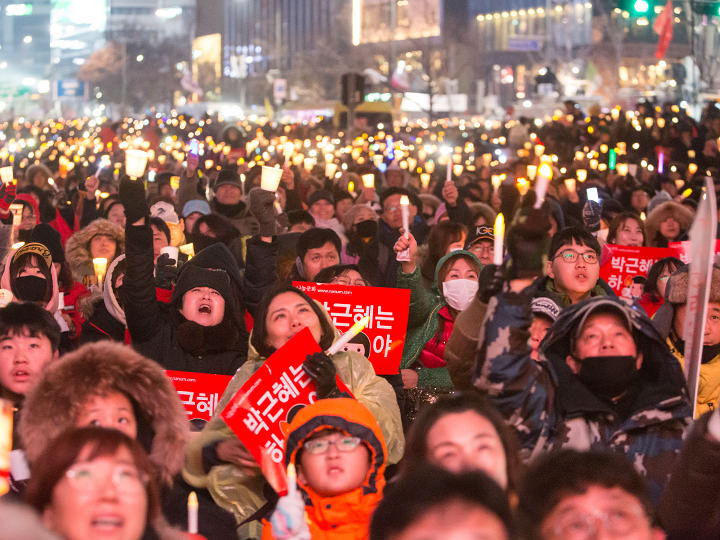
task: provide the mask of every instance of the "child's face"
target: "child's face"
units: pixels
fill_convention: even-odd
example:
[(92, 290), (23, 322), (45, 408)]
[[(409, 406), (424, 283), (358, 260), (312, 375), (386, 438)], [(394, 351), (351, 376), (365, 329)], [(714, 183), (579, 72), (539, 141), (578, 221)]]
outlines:
[(312, 439), (314, 441), (330, 441), (326, 452), (318, 454), (313, 454), (308, 451), (302, 453), (300, 467), (298, 471), (298, 479), (301, 484), (305, 485), (322, 497), (331, 497), (352, 491), (362, 486), (367, 476), (370, 467), (369, 458), (369, 451), (364, 443), (361, 443), (350, 451), (340, 451), (338, 446), (341, 440), (348, 437), (342, 433), (331, 433)]
[(44, 335), (31, 336), (27, 331), (20, 334), (7, 335), (0, 338), (0, 384), (16, 394), (24, 395), (44, 368), (46, 364), (57, 357), (57, 351), (53, 351), (50, 340)]

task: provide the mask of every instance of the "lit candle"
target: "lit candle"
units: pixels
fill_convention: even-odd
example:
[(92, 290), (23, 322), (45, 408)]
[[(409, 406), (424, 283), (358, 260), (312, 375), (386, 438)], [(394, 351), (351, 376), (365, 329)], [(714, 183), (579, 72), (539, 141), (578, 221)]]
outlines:
[(277, 191), (283, 172), (282, 169), (272, 167), (262, 166), (261, 177), (261, 189), (273, 192)]
[(126, 151), (125, 166), (125, 172), (131, 179), (135, 180), (143, 176), (148, 159), (148, 155), (145, 151), (137, 149), (130, 149)]
[(691, 196), (693, 191), (692, 188), (688, 188), (682, 192), (682, 196), (683, 198), (687, 198)]
[(537, 165), (528, 165), (527, 168), (527, 173), (528, 177), (530, 180), (534, 180), (537, 174), (538, 169)]
[(497, 191), (502, 183), (503, 179), (501, 175), (492, 175), (491, 177), (491, 181), (495, 192), (496, 191)]
[(180, 245), (178, 249), (179, 249), (179, 251), (187, 256), (189, 260), (193, 258), (195, 254), (194, 249), (194, 244), (192, 243), (187, 243), (189, 244)]
[(599, 163), (597, 159), (591, 159), (589, 163), (591, 168), (593, 169), (597, 169), (598, 167), (598, 163)]
[(359, 334), (367, 325), (369, 321), (369, 317), (366, 316), (359, 320), (346, 332), (341, 336), (327, 349), (326, 353), (331, 356), (336, 353), (353, 338)]
[(374, 189), (375, 185), (375, 178), (374, 174), (370, 173), (368, 174), (363, 174), (361, 178), (364, 188), (369, 189)]
[(0, 168), (0, 177), (3, 184), (11, 184), (13, 181), (13, 168), (14, 167), (10, 166)]
[(463, 165), (459, 164), (455, 164), (454, 166), (453, 164), (453, 174), (458, 177), (462, 174), (464, 167), (463, 169)]
[(642, 221), (645, 221), (646, 220), (646, 216), (645, 212), (641, 212), (640, 217)]
[(544, 154), (545, 150), (545, 149), (544, 145), (540, 144), (537, 144), (535, 147), (535, 155), (538, 157), (542, 156)]
[(575, 192), (576, 188), (576, 179), (572, 178), (568, 178), (564, 180), (564, 182), (566, 189), (570, 192)]
[(697, 172), (698, 168), (697, 164), (693, 163), (690, 163), (688, 166), (688, 173), (692, 176)]
[(548, 185), (553, 176), (553, 172), (551, 167), (547, 163), (543, 163), (539, 168), (537, 177), (535, 183), (536, 200), (534, 204), (534, 208), (540, 208), (544, 200)]
[(428, 173), (421, 173), (420, 178), (421, 184), (424, 190), (427, 190), (431, 179), (431, 175)]
[(616, 167), (616, 170), (618, 174), (619, 175), (623, 177), (628, 175), (628, 164), (626, 163), (618, 163)]
[(658, 155), (658, 165), (657, 169), (659, 174), (663, 174), (664, 170), (664, 154), (665, 153), (661, 152)]
[(196, 493), (193, 491), (189, 494), (187, 503), (188, 523), (188, 533), (194, 534), (198, 534), (198, 501)]
[(20, 203), (14, 203), (10, 205), (10, 211), (13, 216), (13, 226), (18, 227), (22, 221), (22, 217), (24, 206)]
[(494, 245), (493, 264), (500, 266), (503, 261), (503, 245), (505, 230), (505, 226), (503, 214), (499, 213), (496, 218), (494, 225)]
[(96, 276), (98, 285), (102, 284), (106, 271), (107, 266), (107, 262), (108, 262), (106, 258), (93, 258), (93, 265), (95, 276)]
[(578, 169), (576, 172), (576, 176), (579, 182), (585, 182), (587, 178), (587, 170), (583, 169)]
[(331, 179), (333, 179), (338, 168), (337, 164), (333, 162), (327, 162), (325, 168), (325, 174), (326, 178)]
[(402, 221), (404, 230), (404, 234), (407, 239), (409, 236), (409, 199), (407, 195), (402, 195), (400, 199), (400, 203), (402, 215)]
[(529, 191), (530, 185), (527, 179), (523, 178), (517, 178), (516, 180), (516, 184), (517, 188), (520, 193), (521, 196), (523, 196)]

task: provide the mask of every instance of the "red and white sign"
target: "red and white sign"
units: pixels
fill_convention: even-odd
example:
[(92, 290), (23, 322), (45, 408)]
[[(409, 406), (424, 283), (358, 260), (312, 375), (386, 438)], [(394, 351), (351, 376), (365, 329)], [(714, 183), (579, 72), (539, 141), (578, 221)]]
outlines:
[(221, 375), (167, 370), (166, 374), (171, 380), (185, 408), (189, 420), (199, 419), (208, 421), (212, 418), (220, 398), (232, 377), (227, 375)]
[[(308, 355), (322, 351), (308, 328), (304, 328), (266, 360), (247, 382), (237, 391), (221, 414), (222, 418), (254, 457), (266, 478), (276, 492), (283, 494), (286, 489), (284, 467), (284, 447), (285, 435), (282, 427), (289, 423), (296, 412), (303, 407), (314, 402), (316, 398), (316, 383), (303, 371), (303, 363)], [(336, 383), (341, 391), (353, 395), (337, 376)]]
[(295, 286), (323, 305), (329, 313), (336, 328), (343, 334), (356, 322), (366, 316), (370, 319), (363, 332), (354, 338), (342, 350), (355, 350), (368, 358), (378, 375), (390, 375), (398, 373), (406, 335), (410, 296), (410, 289), (387, 288), (301, 282), (292, 282)]
[(677, 257), (678, 253), (676, 249), (672, 248), (635, 247), (606, 244), (603, 248), (601, 257), (600, 276), (614, 291), (618, 296), (639, 301), (650, 317), (659, 306), (649, 304), (645, 305), (641, 300), (644, 290), (644, 284), (634, 283), (633, 278), (638, 277), (646, 278), (649, 270), (657, 260), (670, 256)]
[[(678, 254), (674, 256), (676, 256), (682, 260), (687, 265), (690, 261), (691, 241), (683, 241), (681, 242), (673, 242), (669, 243), (669, 247), (675, 249)], [(720, 256), (720, 240), (715, 240), (714, 254), (716, 259), (719, 254)]]

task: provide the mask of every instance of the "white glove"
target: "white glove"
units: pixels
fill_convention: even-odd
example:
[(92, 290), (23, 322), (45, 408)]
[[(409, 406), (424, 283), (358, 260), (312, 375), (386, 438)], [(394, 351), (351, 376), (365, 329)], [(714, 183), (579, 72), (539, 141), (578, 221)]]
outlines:
[(310, 540), (311, 536), (305, 517), (305, 503), (301, 494), (297, 487), (296, 475), (294, 469), (291, 464), (288, 471), (288, 493), (279, 499), (275, 509), (270, 518), (273, 535), (277, 540)]

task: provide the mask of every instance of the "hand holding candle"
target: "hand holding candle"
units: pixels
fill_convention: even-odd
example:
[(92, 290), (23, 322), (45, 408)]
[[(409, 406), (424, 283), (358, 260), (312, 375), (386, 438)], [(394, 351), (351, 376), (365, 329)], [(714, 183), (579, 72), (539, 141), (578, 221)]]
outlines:
[[(369, 317), (366, 316), (359, 320), (327, 349), (327, 355), (331, 356), (336, 353), (353, 338), (363, 331), (369, 322)], [(289, 477), (287, 481), (290, 481)]]
[(552, 168), (547, 163), (543, 163), (539, 168), (535, 183), (536, 200), (534, 204), (534, 208), (540, 208), (544, 200), (549, 182), (552, 180), (553, 174)]
[(198, 501), (196, 493), (193, 490), (189, 495), (187, 505), (188, 523), (187, 532), (193, 534), (198, 534)]

